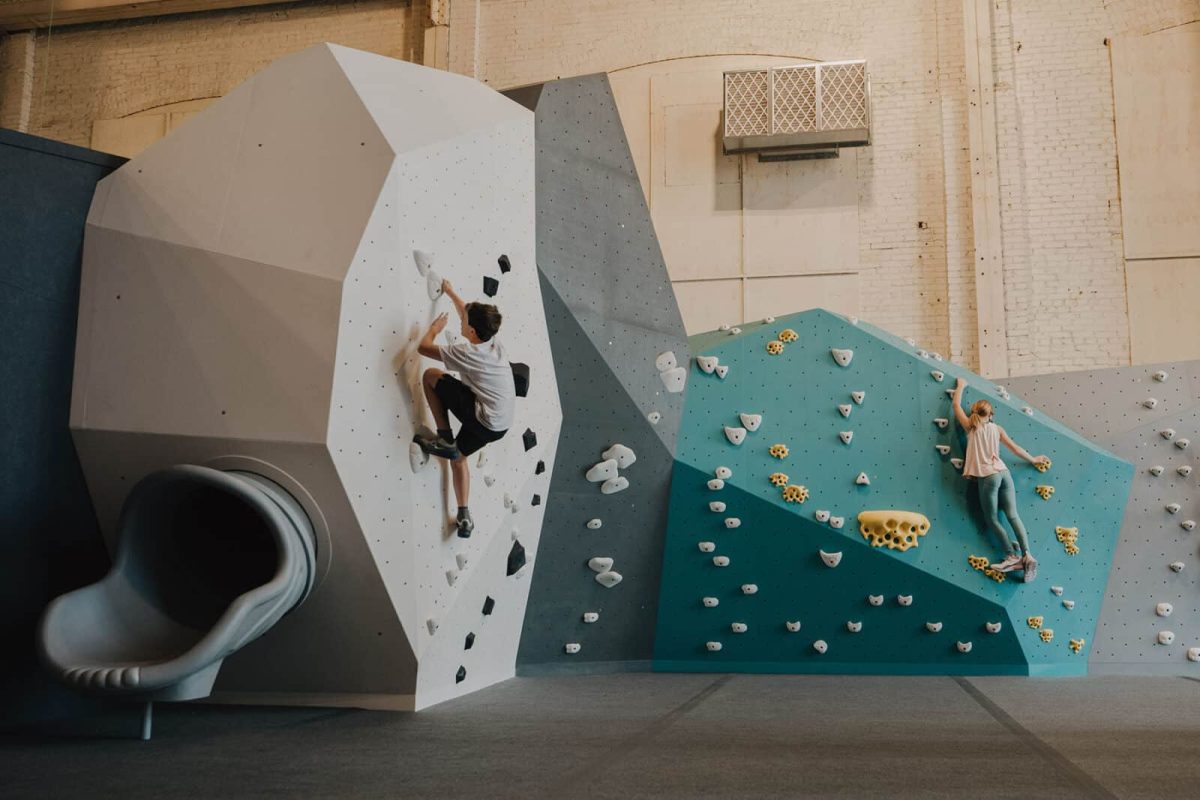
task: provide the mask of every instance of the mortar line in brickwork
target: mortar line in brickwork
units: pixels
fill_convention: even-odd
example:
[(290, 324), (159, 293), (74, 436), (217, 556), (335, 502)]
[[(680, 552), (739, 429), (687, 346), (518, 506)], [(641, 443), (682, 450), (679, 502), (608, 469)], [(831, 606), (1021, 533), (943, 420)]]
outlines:
[(693, 710), (733, 679), (734, 675), (725, 673), (678, 706), (662, 715), (644, 728), (625, 738), (623, 744), (600, 754), (576, 770), (569, 772), (558, 782), (546, 788), (542, 796), (553, 797), (576, 796), (575, 790), (591, 784), (597, 778), (612, 771), (616, 763), (627, 756), (642, 749), (684, 715)]
[(1107, 789), (1094, 778), (1057, 750), (1021, 724), (987, 696), (984, 692), (964, 677), (956, 676), (953, 679), (961, 688), (998, 722), (1012, 733), (1030, 750), (1040, 757), (1050, 766), (1056, 769), (1066, 781), (1080, 790), (1085, 797), (1107, 800), (1117, 800), (1117, 796)]

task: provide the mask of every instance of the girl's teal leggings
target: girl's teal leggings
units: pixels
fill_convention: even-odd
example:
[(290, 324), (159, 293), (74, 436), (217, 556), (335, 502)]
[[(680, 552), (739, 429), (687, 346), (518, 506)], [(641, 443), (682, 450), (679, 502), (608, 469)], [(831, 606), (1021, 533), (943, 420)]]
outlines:
[[(1030, 553), (1028, 535), (1017, 511), (1014, 482), (1008, 469), (977, 479), (980, 503), (987, 523), (1004, 544), (1006, 552), (1018, 555)], [(999, 512), (1002, 509), (1019, 541), (1019, 551), (1016, 543), (1012, 541), (999, 518)]]

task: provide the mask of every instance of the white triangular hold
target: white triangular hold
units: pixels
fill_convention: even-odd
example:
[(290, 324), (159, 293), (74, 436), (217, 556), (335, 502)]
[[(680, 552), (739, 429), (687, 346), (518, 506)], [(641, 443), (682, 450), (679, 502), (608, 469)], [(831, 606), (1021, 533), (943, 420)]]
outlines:
[(426, 277), (431, 267), (433, 259), (433, 254), (415, 248), (412, 252), (416, 267), (421, 277)]
[(659, 373), (660, 378), (668, 393), (679, 393), (686, 387), (687, 371), (682, 367), (673, 367)]
[(490, 488), (494, 485), (496, 479), (494, 475), (488, 473), (483, 476), (483, 480), (486, 486)]
[(846, 349), (832, 348), (831, 353), (835, 361), (842, 367), (848, 367), (852, 360), (854, 355), (853, 349)]
[(839, 412), (844, 418), (848, 418), (852, 411), (852, 406), (849, 404), (839, 404), (837, 407)]
[(740, 427), (736, 427), (724, 426), (724, 433), (728, 441), (734, 445), (741, 445), (745, 440), (747, 433), (747, 429)]
[(869, 478), (865, 472), (860, 472), (856, 478), (854, 482), (858, 485), (869, 485), (870, 483)]
[(948, 419), (944, 418), (935, 418), (933, 421), (936, 426), (940, 429), (946, 429), (949, 423)]
[(597, 573), (601, 573), (609, 571), (613, 568), (614, 560), (610, 557), (592, 557), (588, 562), (588, 567)]
[(413, 473), (419, 472), (428, 463), (429, 457), (416, 442), (411, 442), (409, 446), (410, 466)]
[(957, 469), (962, 469), (964, 463), (963, 459), (955, 457), (950, 459), (952, 466)]
[(726, 378), (729, 372), (729, 365), (718, 364), (715, 368), (715, 372), (718, 377), (722, 380)]
[(935, 444), (935, 448), (939, 454), (944, 456), (949, 454), (952, 448), (948, 445), (942, 444)]
[(646, 415), (647, 420), (649, 421), (651, 425), (656, 425), (660, 422), (662, 418), (662, 414), (657, 411), (652, 411)]
[(636, 462), (636, 454), (631, 448), (619, 443), (615, 443), (602, 453), (602, 458), (616, 460), (619, 469), (625, 469)]
[(938, 370), (934, 370), (930, 373), (936, 382), (942, 382), (944, 378), (944, 373)]
[(455, 555), (456, 564), (459, 570), (465, 570), (469, 563), (469, 559), (467, 555), (463, 553), (460, 553)]
[(699, 368), (706, 374), (713, 374), (719, 362), (716, 356), (697, 356), (695, 360)]
[(623, 476), (619, 476), (606, 480), (601, 486), (601, 492), (607, 495), (617, 493), (629, 487), (629, 481)]
[(592, 466), (585, 474), (585, 478), (590, 482), (602, 482), (617, 477), (618, 473), (618, 463), (616, 459), (610, 458), (606, 459)]
[(611, 588), (617, 585), (623, 580), (623, 576), (619, 573), (614, 571), (607, 571), (596, 575), (595, 580), (606, 588)]
[(426, 622), (426, 626), (429, 634), (434, 635), (438, 629), (438, 622), (433, 618), (428, 618)]
[(849, 445), (853, 438), (853, 431), (840, 431), (838, 435), (841, 440), (844, 444)]
[(819, 554), (821, 559), (827, 567), (834, 568), (838, 566), (842, 560), (843, 554), (841, 551), (830, 553), (819, 549)]
[(430, 269), (426, 276), (426, 282), (427, 292), (430, 300), (435, 301), (439, 299), (442, 295), (443, 291), (442, 287), (443, 281), (440, 275), (434, 270)]
[(851, 396), (855, 403), (859, 405), (862, 405), (865, 399), (865, 391), (859, 390), (851, 391)]
[(658, 371), (662, 372), (676, 368), (677, 364), (675, 354), (671, 351), (666, 351), (657, 355), (655, 365)]
[(751, 432), (756, 432), (760, 427), (762, 420), (762, 414), (757, 414), (739, 413), (739, 419), (745, 429)]
[(445, 575), (448, 585), (452, 587), (457, 584), (459, 577), (458, 571), (454, 569), (446, 570)]

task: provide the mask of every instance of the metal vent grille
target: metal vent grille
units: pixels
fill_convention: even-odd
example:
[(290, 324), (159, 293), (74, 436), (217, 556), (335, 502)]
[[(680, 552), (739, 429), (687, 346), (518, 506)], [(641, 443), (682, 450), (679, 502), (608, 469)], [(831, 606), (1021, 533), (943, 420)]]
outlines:
[(865, 61), (857, 60), (729, 72), (724, 74), (725, 90), (724, 140), (726, 152), (780, 148), (796, 148), (859, 145), (869, 144), (869, 80)]

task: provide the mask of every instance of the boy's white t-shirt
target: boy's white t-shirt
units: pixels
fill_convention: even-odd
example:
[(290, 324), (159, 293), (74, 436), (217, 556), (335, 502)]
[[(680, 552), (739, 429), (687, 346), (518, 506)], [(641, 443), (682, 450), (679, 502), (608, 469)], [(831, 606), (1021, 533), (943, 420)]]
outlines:
[(490, 341), (477, 344), (463, 342), (439, 347), (442, 360), (448, 369), (458, 372), (463, 383), (476, 394), (476, 414), (478, 421), (490, 430), (498, 432), (508, 430), (513, 421), (515, 406), (515, 385), (511, 366), (502, 345), (494, 336)]

